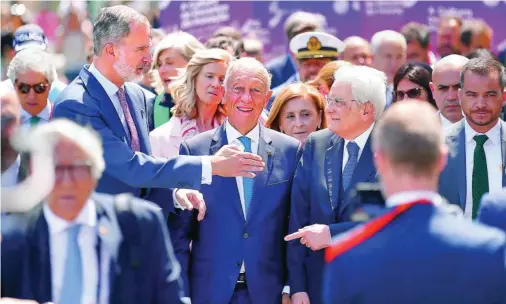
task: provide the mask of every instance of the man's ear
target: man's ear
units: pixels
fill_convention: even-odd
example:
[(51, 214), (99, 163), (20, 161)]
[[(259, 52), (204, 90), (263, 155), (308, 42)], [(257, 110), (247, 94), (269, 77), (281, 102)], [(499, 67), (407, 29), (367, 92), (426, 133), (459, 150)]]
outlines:
[(273, 91), (272, 90), (268, 90), (270, 91), (266, 94), (266, 98), (263, 106), (265, 109), (265, 107), (268, 103), (273, 93)]

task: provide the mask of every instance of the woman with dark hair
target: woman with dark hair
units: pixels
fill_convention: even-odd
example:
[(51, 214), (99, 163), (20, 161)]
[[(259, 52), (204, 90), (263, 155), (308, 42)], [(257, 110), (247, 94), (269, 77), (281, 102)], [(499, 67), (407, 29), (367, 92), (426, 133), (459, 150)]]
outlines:
[(420, 63), (407, 63), (399, 68), (394, 77), (394, 94), (393, 103), (405, 99), (416, 99), (428, 102), (437, 109), (437, 106), (433, 97), (429, 84), (431, 82), (432, 68), (428, 65)]

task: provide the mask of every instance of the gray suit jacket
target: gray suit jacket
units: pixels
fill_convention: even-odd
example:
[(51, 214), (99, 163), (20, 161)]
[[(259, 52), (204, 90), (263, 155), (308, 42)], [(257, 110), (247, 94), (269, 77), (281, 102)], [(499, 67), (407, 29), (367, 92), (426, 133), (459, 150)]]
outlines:
[[(451, 203), (458, 205), (465, 211), (466, 197), (466, 160), (465, 137), (464, 119), (445, 129), (445, 139), (450, 151), (448, 158), (448, 162), (446, 167), (440, 176), (439, 185), (439, 193)], [(501, 127), (501, 148), (503, 169), (506, 168), (506, 123), (500, 119)], [(506, 188), (506, 172), (502, 169), (502, 186)]]

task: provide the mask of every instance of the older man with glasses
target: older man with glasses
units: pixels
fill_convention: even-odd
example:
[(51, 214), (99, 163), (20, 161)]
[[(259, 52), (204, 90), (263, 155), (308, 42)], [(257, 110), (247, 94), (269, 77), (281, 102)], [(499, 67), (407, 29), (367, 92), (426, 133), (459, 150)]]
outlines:
[(322, 277), (324, 262), (322, 249), (330, 244), (331, 236), (352, 227), (354, 223), (348, 223), (352, 209), (346, 198), (359, 182), (376, 182), (376, 171), (374, 167), (370, 136), (376, 120), (381, 116), (385, 107), (386, 77), (384, 73), (366, 66), (353, 66), (340, 68), (334, 75), (335, 80), (327, 97), (326, 113), (328, 120), (328, 128), (311, 134), (306, 142), (302, 158), (297, 169), (292, 186), (289, 230), (291, 234), (284, 239), (288, 242), (287, 256), (288, 274), (293, 304), (321, 303), (321, 295)]

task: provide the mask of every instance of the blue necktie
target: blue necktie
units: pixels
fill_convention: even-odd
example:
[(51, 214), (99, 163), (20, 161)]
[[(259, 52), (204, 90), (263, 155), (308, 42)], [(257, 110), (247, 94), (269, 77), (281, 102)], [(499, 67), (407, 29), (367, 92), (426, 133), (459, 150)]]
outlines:
[(353, 173), (357, 163), (358, 157), (359, 148), (357, 144), (354, 142), (348, 142), (347, 146), (346, 147), (349, 155), (348, 160), (344, 168), (342, 175), (343, 186), (343, 190), (346, 191), (349, 186)]
[(81, 225), (75, 225), (67, 228), (67, 237), (68, 235), (66, 257), (63, 280), (60, 296), (59, 304), (71, 304), (80, 303), (82, 294), (83, 284), (83, 277), (81, 253), (78, 244), (78, 236)]
[[(251, 200), (252, 196), (254, 179), (253, 178), (249, 178), (243, 177), (243, 189), (244, 197), (245, 211), (245, 215), (246, 217)], [(240, 136), (239, 139), (243, 145), (244, 147), (244, 152), (252, 152), (251, 149), (251, 139), (245, 136)]]

